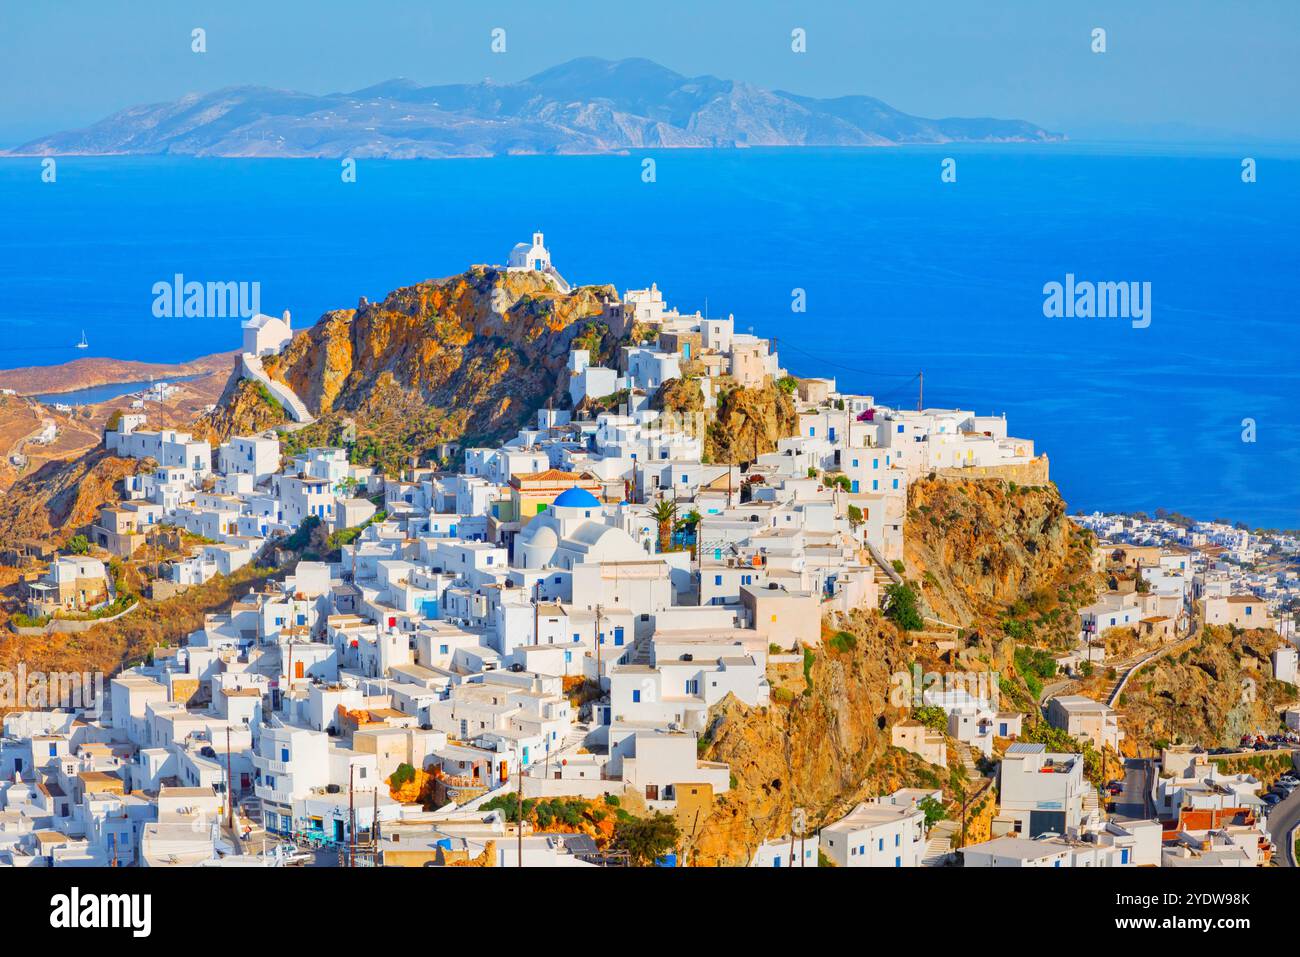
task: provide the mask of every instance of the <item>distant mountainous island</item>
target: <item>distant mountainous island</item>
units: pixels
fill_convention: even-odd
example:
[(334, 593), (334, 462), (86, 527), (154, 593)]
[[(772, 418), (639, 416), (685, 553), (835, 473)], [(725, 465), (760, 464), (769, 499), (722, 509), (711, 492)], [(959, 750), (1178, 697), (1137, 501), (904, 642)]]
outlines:
[(957, 142), (1058, 142), (1066, 138), (1023, 120), (984, 118), (925, 118), (908, 115), (873, 97), (853, 95), (821, 100), (706, 75), (689, 78), (646, 59), (607, 60), (591, 57), (575, 59), (518, 82), (421, 86), (409, 80), (393, 80), (350, 93), (315, 95), (256, 86), (232, 87), (171, 102), (129, 107), (85, 129), (52, 134), (10, 150), (8, 155), (171, 155), (205, 157), (362, 158), (443, 158), (527, 154), (596, 154), (637, 148), (860, 147)]

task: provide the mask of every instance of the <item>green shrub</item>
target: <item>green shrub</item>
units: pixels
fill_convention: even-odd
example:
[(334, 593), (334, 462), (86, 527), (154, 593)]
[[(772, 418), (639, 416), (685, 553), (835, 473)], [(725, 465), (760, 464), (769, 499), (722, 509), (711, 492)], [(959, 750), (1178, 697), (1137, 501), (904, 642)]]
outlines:
[(927, 829), (931, 827), (936, 823), (947, 818), (947, 812), (942, 803), (931, 796), (927, 796), (921, 800), (918, 806), (923, 812), (925, 816), (925, 824)]
[(924, 620), (919, 610), (915, 593), (908, 584), (890, 584), (886, 590), (886, 598), (885, 615), (901, 629), (908, 631), (921, 630), (924, 626)]
[(839, 653), (848, 653), (856, 649), (857, 645), (857, 640), (856, 636), (849, 632), (841, 630), (836, 632), (828, 641), (828, 646), (833, 650)]
[(946, 732), (948, 725), (947, 715), (943, 708), (936, 706), (924, 706), (913, 709), (911, 714), (912, 718), (933, 729), (942, 732)]

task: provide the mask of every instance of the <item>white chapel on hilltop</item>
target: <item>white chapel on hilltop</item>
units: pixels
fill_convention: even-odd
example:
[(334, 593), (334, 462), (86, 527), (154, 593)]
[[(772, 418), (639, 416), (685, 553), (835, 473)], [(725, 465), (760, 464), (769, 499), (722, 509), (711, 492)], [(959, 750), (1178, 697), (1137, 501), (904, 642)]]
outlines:
[(541, 273), (549, 278), (563, 292), (570, 292), (570, 286), (552, 266), (550, 253), (544, 244), (544, 235), (541, 231), (533, 233), (531, 244), (523, 242), (516, 244), (510, 252), (506, 271), (513, 272), (532, 271)]
[(277, 353), (293, 339), (290, 312), (286, 309), (279, 318), (259, 313), (241, 323), (243, 335), (243, 352), (256, 356), (272, 355)]

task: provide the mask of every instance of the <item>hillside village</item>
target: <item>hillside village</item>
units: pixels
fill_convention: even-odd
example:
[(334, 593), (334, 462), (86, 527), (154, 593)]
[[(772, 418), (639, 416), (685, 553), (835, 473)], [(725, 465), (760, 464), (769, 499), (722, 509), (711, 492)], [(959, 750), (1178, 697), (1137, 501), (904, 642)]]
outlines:
[[(962, 409), (904, 408), (840, 390), (835, 379), (792, 377), (770, 340), (737, 331), (734, 318), (677, 312), (654, 285), (614, 297), (604, 318), (623, 342), (612, 355), (576, 339), (565, 364), (567, 401), (546, 403), (516, 435), (495, 447), (449, 445), (391, 475), (356, 461), (345, 429), (335, 444), (288, 450), (295, 433), (317, 421), (309, 402), (268, 370), (296, 337), (288, 314), (245, 321), (240, 373), (287, 414), (286, 425), (213, 443), (182, 430), (154, 428), (138, 407), (113, 416), (103, 436), (107, 453), (138, 465), (92, 522), (56, 554), (17, 554), (25, 607), (9, 619), (15, 642), (87, 634), (210, 583), (267, 570), (199, 628), (104, 679), (93, 700), (35, 705), (9, 682), (0, 751), (0, 864), (16, 867), (334, 863), (355, 866), (596, 866), (698, 864), (697, 832), (746, 785), (743, 769), (711, 758), (717, 714), (798, 707), (817, 655), (855, 648), (851, 624), (863, 615), (903, 634), (914, 660), (940, 661), (948, 671), (878, 722), (893, 757), (924, 772), (824, 815), (800, 808), (737, 851), (750, 866), (1274, 866), (1295, 842), (1269, 829), (1275, 808), (1297, 804), (1293, 751), (1300, 743), (1295, 620), (1300, 539), (1208, 525), (1082, 515), (1098, 589), (1067, 621), (1064, 646), (1034, 648), (1013, 614), (1001, 638), (1015, 641), (1016, 674), (988, 677), (962, 649), (973, 626), (937, 617), (905, 552), (909, 522), (943, 523), (914, 509), (909, 493), (921, 482), (994, 484), (1009, 491), (1050, 488), (1048, 458), (1003, 418)], [(1221, 635), (1255, 635), (1249, 665), (1261, 697), (1232, 740), (1148, 740), (1124, 718), (1150, 671)], [(716, 414), (736, 390), (770, 391), (783, 432), (767, 451), (719, 435)], [(540, 277), (560, 294), (571, 294), (539, 232), (498, 268)]]

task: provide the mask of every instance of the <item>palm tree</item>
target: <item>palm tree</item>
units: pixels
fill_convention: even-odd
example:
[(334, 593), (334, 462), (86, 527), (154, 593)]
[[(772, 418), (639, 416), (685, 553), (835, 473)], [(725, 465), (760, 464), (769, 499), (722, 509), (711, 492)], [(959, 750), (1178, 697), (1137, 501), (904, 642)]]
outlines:
[(660, 553), (670, 551), (672, 531), (677, 512), (677, 505), (675, 501), (667, 499), (660, 499), (651, 510), (651, 515), (658, 524), (659, 547)]

